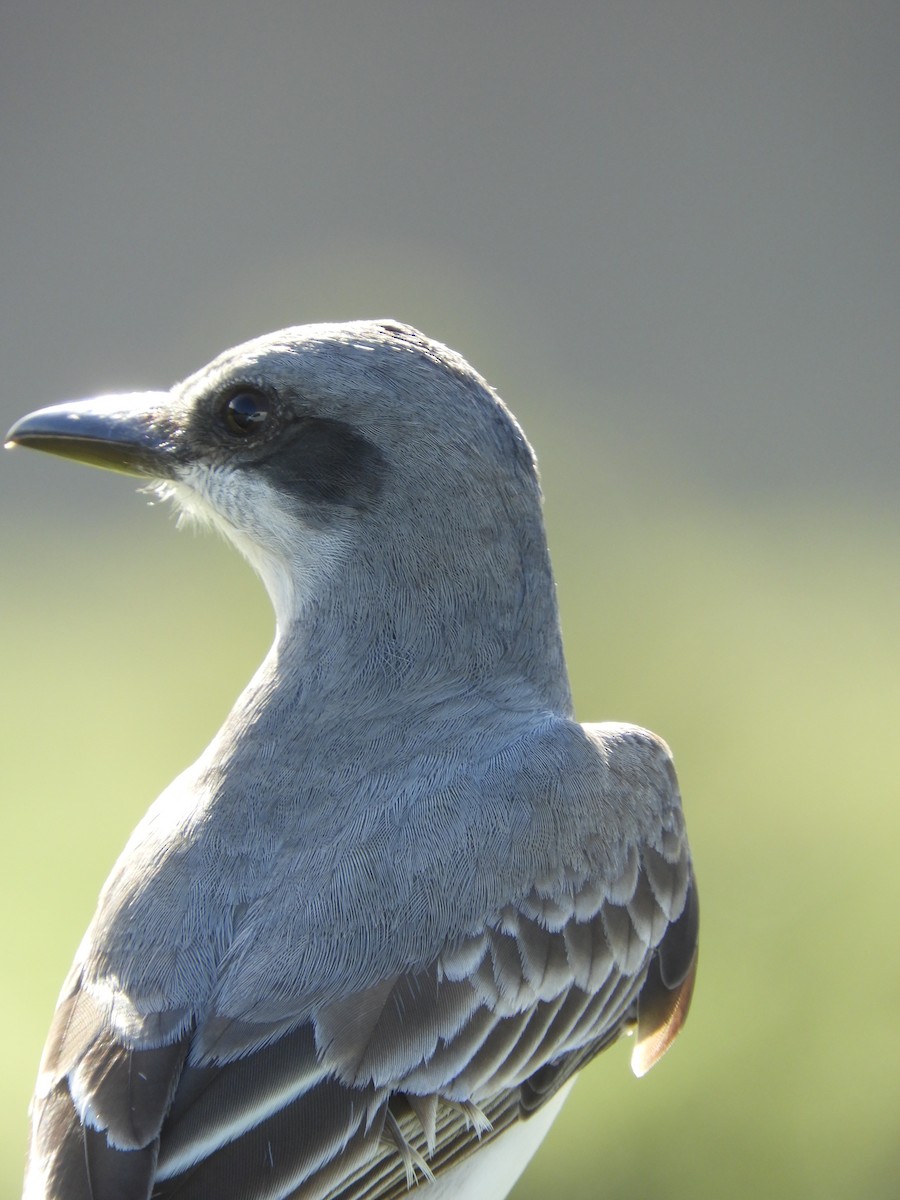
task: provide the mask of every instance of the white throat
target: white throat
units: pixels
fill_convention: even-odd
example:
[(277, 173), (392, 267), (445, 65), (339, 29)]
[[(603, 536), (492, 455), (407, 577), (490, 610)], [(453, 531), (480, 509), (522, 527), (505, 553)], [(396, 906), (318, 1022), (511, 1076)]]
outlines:
[(180, 518), (213, 527), (240, 551), (261, 579), (275, 610), (277, 637), (293, 625), (309, 605), (323, 591), (348, 548), (349, 538), (341, 530), (324, 530), (301, 525), (295, 512), (288, 511), (283, 497), (262, 478), (250, 472), (193, 463), (180, 470), (178, 479), (161, 482), (152, 489), (160, 498), (174, 501)]

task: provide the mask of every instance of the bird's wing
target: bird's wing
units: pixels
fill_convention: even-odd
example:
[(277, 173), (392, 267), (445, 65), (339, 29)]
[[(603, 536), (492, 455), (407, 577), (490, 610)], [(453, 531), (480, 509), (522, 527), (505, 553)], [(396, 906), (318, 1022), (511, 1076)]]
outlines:
[(663, 820), (626, 843), (615, 876), (574, 873), (570, 886), (540, 880), (469, 935), (446, 947), (433, 961), (337, 999), (327, 998), (302, 1023), (257, 1024), (210, 1016), (194, 1029), (183, 1027), (183, 1013), (161, 1018), (158, 1047), (128, 1049), (115, 1038), (96, 999), (74, 979), (61, 1003), (45, 1056), (43, 1094), (36, 1099), (34, 1160), (44, 1163), (45, 1190), (33, 1195), (78, 1200), (229, 1197), (245, 1200), (379, 1200), (404, 1195), (412, 1182), (439, 1173), (541, 1106), (569, 1077), (624, 1030), (637, 1029), (634, 1070), (645, 1072), (670, 1044), (685, 1019), (696, 964), (697, 910), (689, 852), (676, 796), (665, 799)]

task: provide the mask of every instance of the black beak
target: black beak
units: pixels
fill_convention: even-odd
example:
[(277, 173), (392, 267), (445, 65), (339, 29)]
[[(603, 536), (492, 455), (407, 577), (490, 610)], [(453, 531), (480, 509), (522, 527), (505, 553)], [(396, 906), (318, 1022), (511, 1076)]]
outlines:
[(62, 404), (41, 409), (22, 418), (10, 429), (5, 444), (7, 448), (22, 446), (41, 450), (88, 464), (126, 473), (164, 479), (171, 475), (175, 431), (169, 417), (170, 395), (164, 391), (103, 396), (95, 399)]

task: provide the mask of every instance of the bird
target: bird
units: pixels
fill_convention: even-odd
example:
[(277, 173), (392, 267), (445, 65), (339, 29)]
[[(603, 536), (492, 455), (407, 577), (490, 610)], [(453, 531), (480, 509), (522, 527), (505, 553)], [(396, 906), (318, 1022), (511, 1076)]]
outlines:
[(240, 344), (167, 391), (106, 396), (39, 409), (14, 424), (6, 441), (132, 475), (190, 519), (222, 532), (262, 578), (275, 612), (274, 644), (206, 750), (152, 804), (112, 869), (57, 1003), (32, 1102), (25, 1200), (397, 1200), (501, 1200), (525, 1168), (585, 1064), (624, 1035), (633, 1034), (632, 1069), (641, 1076), (664, 1054), (686, 1020), (697, 965), (698, 897), (677, 780), (665, 741), (627, 722), (578, 723), (573, 714), (534, 452), (509, 408), (459, 353), (392, 319), (294, 326)]

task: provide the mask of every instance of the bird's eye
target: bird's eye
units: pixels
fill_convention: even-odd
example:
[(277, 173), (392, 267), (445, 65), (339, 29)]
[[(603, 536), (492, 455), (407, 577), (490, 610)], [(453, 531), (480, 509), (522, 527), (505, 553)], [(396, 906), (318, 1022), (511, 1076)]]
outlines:
[(244, 437), (250, 436), (260, 432), (269, 415), (269, 401), (264, 395), (256, 391), (242, 390), (230, 396), (225, 402), (222, 408), (223, 419), (229, 432)]

